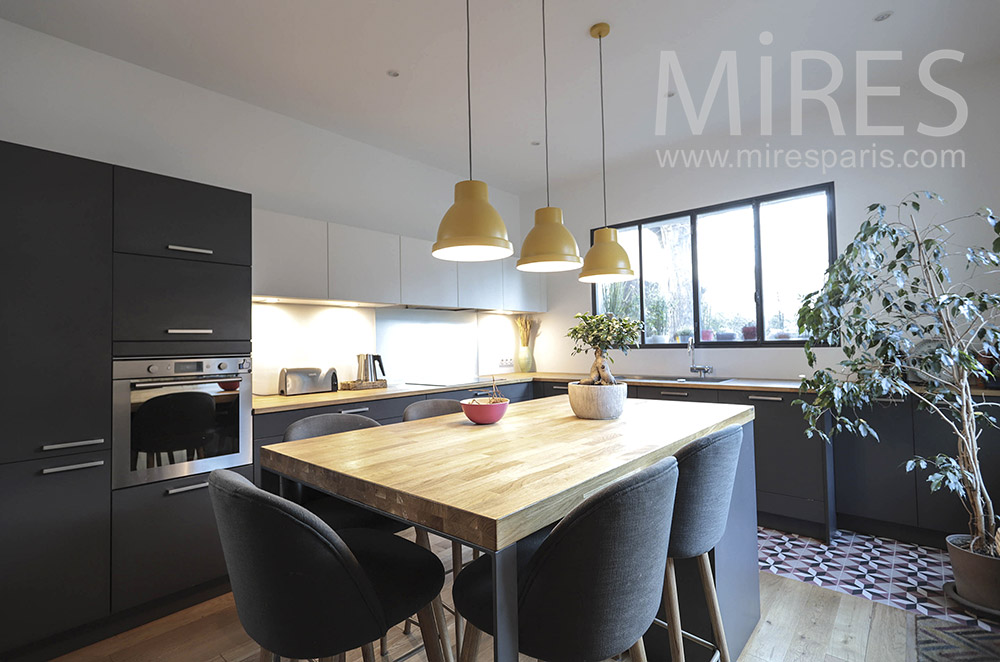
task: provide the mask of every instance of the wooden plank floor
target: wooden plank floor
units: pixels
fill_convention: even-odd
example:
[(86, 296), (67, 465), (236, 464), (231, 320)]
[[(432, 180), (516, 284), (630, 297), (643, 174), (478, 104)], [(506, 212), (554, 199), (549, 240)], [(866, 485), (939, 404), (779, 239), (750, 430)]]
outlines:
[[(911, 662), (916, 661), (914, 621), (912, 614), (891, 607), (765, 572), (761, 574), (762, 617), (740, 659), (744, 662)], [(259, 648), (244, 632), (238, 620), (232, 594), (227, 594), (58, 658), (61, 662), (257, 662)], [(405, 654), (420, 643), (419, 631), (415, 628), (410, 636), (404, 636), (399, 626), (389, 631), (389, 659), (393, 660)], [(433, 545), (446, 567), (450, 567), (450, 542), (432, 536)], [(484, 635), (478, 660), (484, 662), (492, 661), (492, 641)], [(449, 573), (443, 598), (446, 605), (451, 606), (451, 577)], [(348, 662), (361, 662), (360, 650), (348, 654)], [(426, 660), (422, 652), (408, 659), (418, 662)], [(466, 549), (466, 561), (471, 560), (471, 553)]]

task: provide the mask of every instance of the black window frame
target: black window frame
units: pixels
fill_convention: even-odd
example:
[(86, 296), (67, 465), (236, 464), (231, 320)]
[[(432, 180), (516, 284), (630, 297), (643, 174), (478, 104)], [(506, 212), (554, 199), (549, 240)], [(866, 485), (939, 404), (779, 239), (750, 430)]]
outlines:
[[(699, 348), (708, 347), (721, 348), (804, 347), (805, 339), (777, 339), (767, 340), (764, 336), (765, 326), (762, 290), (761, 239), (760, 224), (760, 204), (823, 192), (827, 194), (828, 266), (832, 265), (837, 256), (835, 186), (833, 181), (795, 188), (687, 210), (659, 215), (607, 226), (620, 230), (652, 223), (689, 217), (692, 259), (691, 266), (694, 346)], [(697, 216), (748, 206), (752, 206), (754, 219), (755, 293), (757, 336), (756, 340), (718, 341), (702, 341), (701, 336), (700, 303), (698, 280), (697, 239)], [(642, 230), (638, 234), (639, 261), (638, 270), (634, 264), (639, 284), (639, 314), (642, 321), (645, 317), (644, 285), (642, 265)], [(659, 343), (647, 343), (644, 332), (638, 348), (643, 349), (687, 347), (686, 343), (675, 342)], [(597, 283), (591, 286), (591, 311), (597, 313)], [(593, 228), (590, 233), (591, 247), (594, 241), (594, 234), (598, 228)]]

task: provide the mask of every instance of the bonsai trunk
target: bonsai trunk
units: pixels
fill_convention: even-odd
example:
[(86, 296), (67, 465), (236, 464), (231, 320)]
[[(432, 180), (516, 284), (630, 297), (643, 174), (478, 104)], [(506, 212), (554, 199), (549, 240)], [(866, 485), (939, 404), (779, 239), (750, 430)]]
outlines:
[(589, 378), (580, 380), (580, 384), (587, 385), (614, 385), (617, 383), (611, 372), (607, 359), (601, 349), (595, 348), (595, 359), (591, 367)]

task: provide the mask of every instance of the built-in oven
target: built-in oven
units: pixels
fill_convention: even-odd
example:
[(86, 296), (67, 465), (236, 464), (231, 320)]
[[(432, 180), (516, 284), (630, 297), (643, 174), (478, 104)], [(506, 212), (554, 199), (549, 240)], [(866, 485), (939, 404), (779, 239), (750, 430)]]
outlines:
[(113, 370), (112, 481), (115, 489), (223, 468), (252, 464), (252, 443), (251, 420), (252, 394), (249, 356), (212, 358), (168, 358), (115, 360)]

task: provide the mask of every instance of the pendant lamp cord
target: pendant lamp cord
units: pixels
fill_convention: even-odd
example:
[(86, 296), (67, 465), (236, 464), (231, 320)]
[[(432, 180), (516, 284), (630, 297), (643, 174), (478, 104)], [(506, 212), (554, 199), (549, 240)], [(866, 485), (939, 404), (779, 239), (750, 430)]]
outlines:
[(545, 0), (541, 0), (542, 12), (542, 35), (543, 57), (543, 87), (544, 109), (544, 129), (545, 151), (546, 194), (546, 206), (551, 207), (550, 196), (549, 154), (548, 115), (547, 78), (547, 56), (546, 33), (545, 10)]
[(470, 9), (470, 0), (466, 0), (467, 40), (467, 98), (468, 120), (469, 150), (469, 181), (473, 180), (473, 158), (472, 135), (471, 87), (471, 32)]
[(603, 74), (603, 51), (602, 47), (603, 41), (603, 36), (598, 38), (599, 46), (600, 91), (601, 101), (601, 118), (602, 140), (602, 172), (603, 194), (604, 218), (604, 227), (607, 227), (607, 188), (606, 165), (606, 148), (605, 125), (604, 93)]

